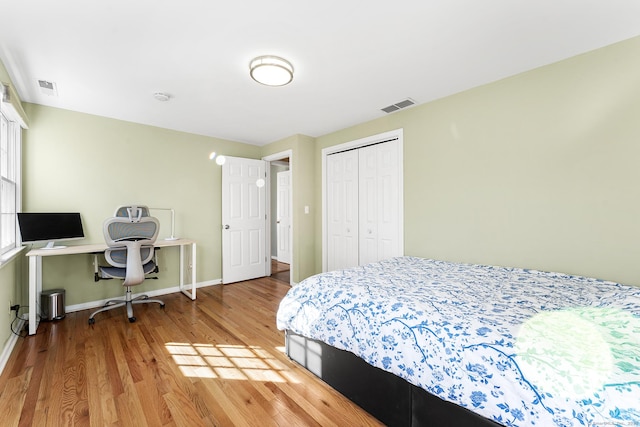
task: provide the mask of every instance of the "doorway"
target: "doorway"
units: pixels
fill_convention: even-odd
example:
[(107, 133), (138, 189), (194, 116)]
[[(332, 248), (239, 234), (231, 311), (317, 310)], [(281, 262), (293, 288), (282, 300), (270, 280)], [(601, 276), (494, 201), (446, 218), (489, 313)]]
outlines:
[(268, 209), (269, 214), (268, 231), (269, 243), (267, 247), (271, 261), (270, 276), (278, 280), (283, 281), (292, 285), (293, 256), (294, 252), (293, 241), (294, 228), (293, 223), (293, 171), (292, 150), (288, 150), (262, 158), (267, 162), (268, 175), (270, 180), (269, 184)]
[(277, 259), (271, 259), (271, 273), (270, 277), (283, 282), (291, 284), (290, 264), (288, 264), (277, 261)]

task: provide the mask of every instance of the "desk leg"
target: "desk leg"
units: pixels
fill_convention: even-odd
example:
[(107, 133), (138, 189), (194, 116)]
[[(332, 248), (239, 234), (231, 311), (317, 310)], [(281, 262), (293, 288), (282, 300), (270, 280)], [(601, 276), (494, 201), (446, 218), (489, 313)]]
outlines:
[(29, 335), (35, 335), (39, 321), (39, 305), (37, 299), (42, 290), (42, 256), (31, 256), (29, 259), (29, 291), (28, 302), (29, 308), (28, 321)]
[(180, 279), (179, 286), (182, 293), (183, 293), (193, 300), (197, 299), (196, 298), (196, 244), (193, 242), (191, 250), (190, 263), (192, 271), (191, 278), (191, 291), (185, 289), (185, 274), (186, 270), (185, 257), (185, 249), (186, 245), (180, 245)]
[(191, 256), (192, 276), (191, 280), (192, 284), (192, 299), (195, 300), (196, 298), (196, 270), (197, 272), (196, 263), (196, 242), (192, 243)]

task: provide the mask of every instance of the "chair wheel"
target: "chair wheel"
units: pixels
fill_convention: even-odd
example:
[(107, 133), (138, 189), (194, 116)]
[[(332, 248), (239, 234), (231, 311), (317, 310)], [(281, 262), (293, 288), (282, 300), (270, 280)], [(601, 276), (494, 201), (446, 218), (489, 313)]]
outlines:
[(88, 324), (91, 325), (93, 325), (95, 323), (95, 319), (93, 318), (89, 318), (88, 320)]
[(129, 320), (130, 323), (134, 323), (136, 320), (136, 318), (134, 317), (130, 317)]

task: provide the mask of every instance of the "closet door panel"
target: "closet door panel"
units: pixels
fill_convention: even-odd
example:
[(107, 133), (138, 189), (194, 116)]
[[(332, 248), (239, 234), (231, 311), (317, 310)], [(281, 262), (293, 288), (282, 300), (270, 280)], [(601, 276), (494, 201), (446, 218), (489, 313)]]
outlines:
[(360, 171), (360, 255), (360, 265), (400, 255), (398, 239), (399, 203), (399, 190), (397, 141), (392, 141), (359, 149)]
[(360, 247), (359, 258), (359, 264), (361, 265), (378, 260), (378, 224), (380, 213), (378, 209), (379, 190), (378, 175), (378, 153), (377, 146), (371, 146), (358, 149), (359, 161), (359, 188), (360, 192), (359, 203), (359, 243)]
[(400, 193), (402, 190), (399, 186), (399, 170), (398, 141), (392, 141), (377, 146), (378, 156), (378, 191), (377, 210), (379, 214), (378, 221), (378, 260), (386, 259), (397, 256), (401, 256), (403, 254), (399, 244), (400, 224), (402, 220), (399, 216)]
[(327, 159), (327, 170), (328, 230), (328, 252), (327, 267), (329, 271), (358, 266), (358, 196), (359, 192), (358, 185), (358, 155), (355, 150), (331, 155)]

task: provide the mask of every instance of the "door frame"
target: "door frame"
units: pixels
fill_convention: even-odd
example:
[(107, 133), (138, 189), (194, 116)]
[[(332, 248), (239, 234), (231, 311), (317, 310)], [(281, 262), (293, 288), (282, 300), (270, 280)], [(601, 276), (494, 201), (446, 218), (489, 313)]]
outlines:
[[(328, 250), (327, 199), (326, 177), (327, 171), (327, 156), (336, 153), (379, 143), (393, 139), (398, 139), (399, 161), (398, 169), (399, 188), (404, 189), (403, 178), (404, 174), (403, 169), (404, 158), (403, 153), (403, 128), (393, 130), (332, 146), (322, 149), (321, 155), (322, 189), (322, 267), (323, 272), (327, 272), (328, 254)], [(399, 212), (400, 228), (399, 245), (404, 255), (404, 201), (403, 197), (404, 191), (400, 191), (399, 196)]]
[[(262, 157), (262, 159), (268, 163), (269, 173), (267, 173), (266, 198), (267, 227), (265, 240), (267, 257), (270, 261), (272, 255), (271, 250), (271, 163), (288, 158), (289, 160), (289, 171), (291, 172), (290, 191), (291, 220), (290, 247), (291, 255), (290, 272), (290, 285), (294, 286), (294, 271), (296, 259), (294, 247), (294, 233), (296, 233), (295, 220), (295, 209), (293, 203), (293, 198), (295, 182), (294, 175), (294, 169), (293, 150), (290, 149)], [(271, 262), (269, 261), (267, 267), (267, 276), (271, 276)]]

